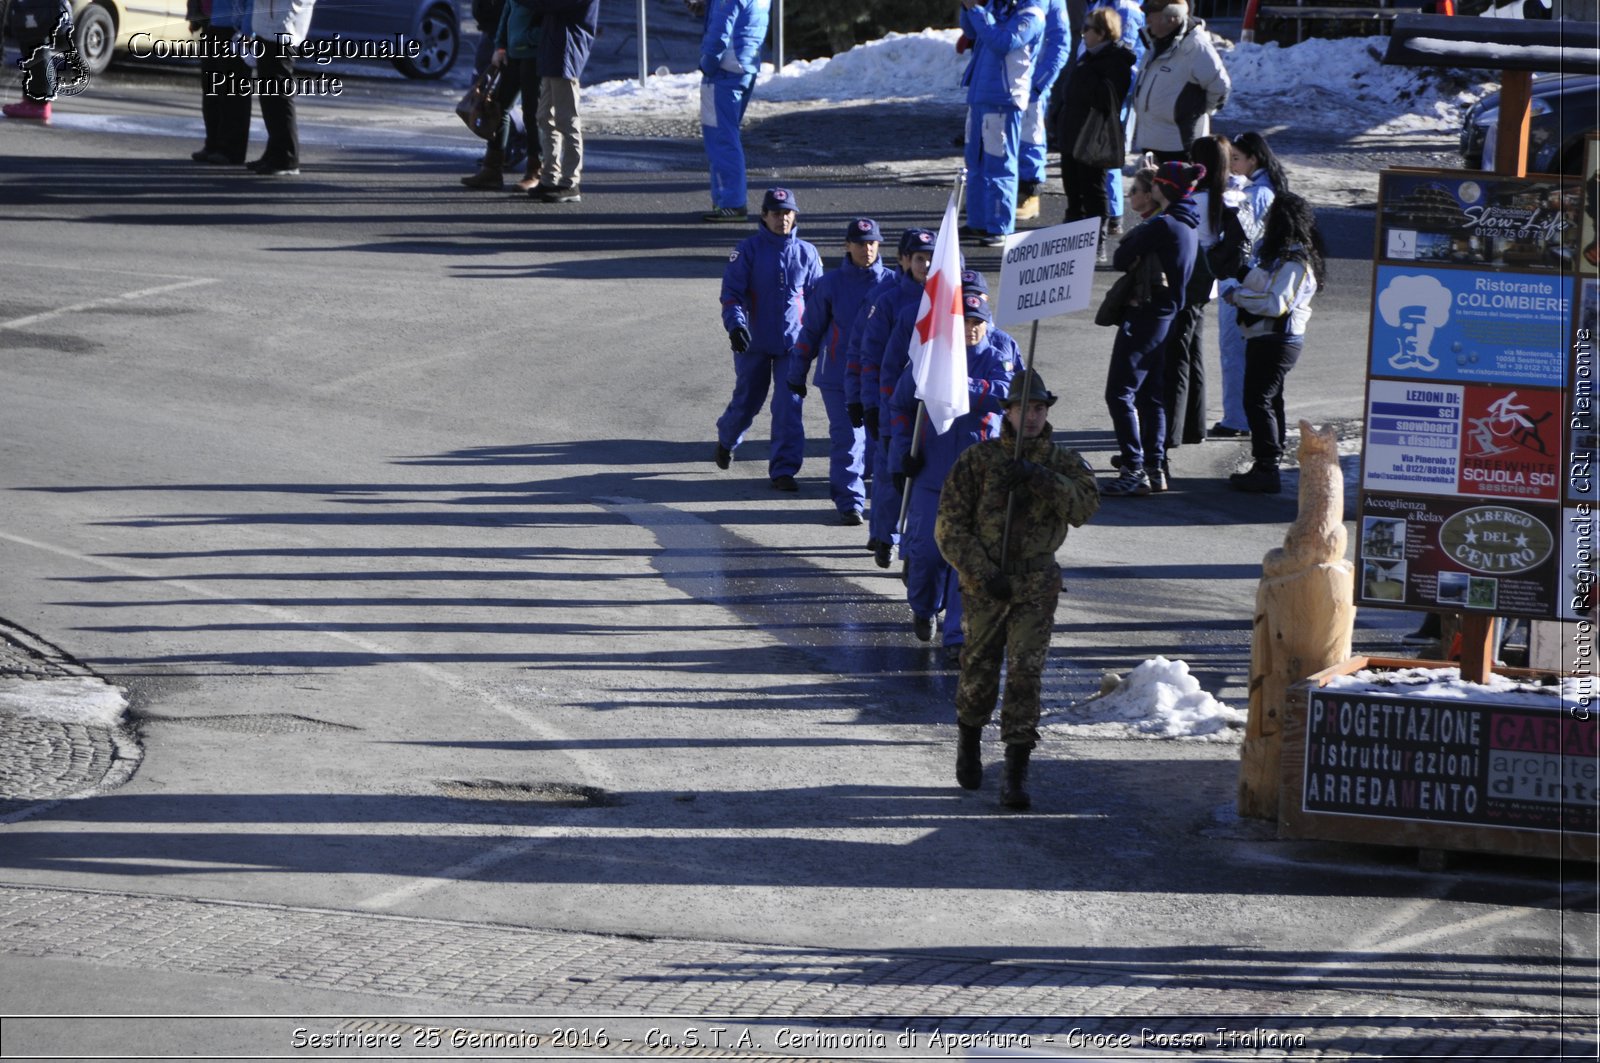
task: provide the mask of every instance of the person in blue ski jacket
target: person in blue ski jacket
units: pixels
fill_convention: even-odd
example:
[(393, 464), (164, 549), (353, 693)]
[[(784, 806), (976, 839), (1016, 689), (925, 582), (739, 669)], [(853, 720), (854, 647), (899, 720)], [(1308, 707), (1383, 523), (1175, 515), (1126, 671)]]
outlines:
[(976, 43), (962, 82), (968, 87), (968, 113), (965, 137), (965, 161), (969, 177), (967, 211), (969, 232), (984, 246), (1001, 246), (1015, 228), (1022, 115), (1031, 98), (1033, 63), (1042, 43), (1045, 26), (1045, 10), (1041, 0), (962, 0), (961, 28)]
[(744, 222), (747, 217), (747, 176), (740, 129), (760, 67), (760, 51), (767, 32), (771, 0), (708, 0), (698, 68), (703, 75), (700, 90), (700, 116), (704, 146), (708, 159), (713, 210), (704, 217), (708, 221)]
[(1159, 263), (1159, 277), (1145, 302), (1128, 308), (1115, 338), (1104, 396), (1120, 450), (1120, 476), (1099, 486), (1105, 497), (1145, 496), (1167, 490), (1165, 388), (1165, 344), (1174, 319), (1185, 304), (1185, 294), (1198, 252), (1199, 212), (1191, 193), (1207, 171), (1199, 164), (1169, 162), (1159, 167), (1153, 184), (1154, 196), (1162, 210), (1124, 236), (1112, 257), (1112, 267), (1120, 272), (1136, 268), (1143, 257)]
[(1066, 0), (1044, 0), (1045, 17), (1043, 38), (1033, 66), (1029, 103), (1024, 112), (1020, 135), (1021, 141), (1017, 220), (1037, 218), (1040, 210), (1039, 192), (1046, 179), (1047, 153), (1046, 113), (1055, 82), (1072, 56), (1072, 28)]
[(879, 257), (881, 230), (873, 218), (855, 218), (845, 229), (846, 257), (842, 263), (822, 276), (807, 298), (800, 337), (790, 349), (788, 389), (802, 399), (807, 395), (806, 373), (814, 360), (816, 367), (813, 381), (823, 400), (830, 432), (829, 492), (844, 525), (861, 526), (866, 504), (864, 473), (865, 427), (854, 422), (848, 411), (845, 395), (846, 332), (855, 320), (867, 292), (881, 281), (886, 271)]
[(733, 454), (771, 391), (772, 432), (768, 472), (773, 489), (789, 492), (799, 490), (794, 477), (801, 467), (805, 444), (801, 398), (787, 387), (790, 351), (800, 336), (806, 296), (823, 273), (817, 248), (797, 236), (797, 202), (791, 189), (777, 187), (766, 190), (758, 229), (733, 250), (724, 272), (721, 297), (723, 322), (734, 357), (735, 383), (730, 402), (717, 422), (718, 440), (713, 458), (719, 468), (728, 469)]
[[(918, 229), (909, 241), (908, 269), (899, 276), (894, 287), (879, 297), (869, 309), (859, 350), (860, 388), (869, 453), (873, 456), (873, 479), (872, 502), (869, 512), (869, 533), (874, 545), (874, 559), (879, 568), (889, 568), (893, 546), (900, 540), (896, 527), (901, 501), (889, 469), (887, 426), (881, 420), (886, 401), (882, 391), (881, 365), (891, 357), (891, 341), (901, 312), (915, 313), (931, 265), (935, 233)], [(896, 361), (903, 366), (906, 354), (903, 350)], [(901, 342), (910, 334), (906, 329)]]
[(887, 268), (882, 278), (866, 293), (853, 323), (848, 330), (845, 351), (844, 389), (848, 412), (854, 425), (865, 425), (865, 405), (862, 397), (861, 380), (862, 373), (861, 350), (868, 322), (874, 315), (874, 308), (881, 299), (896, 288), (900, 276), (909, 271), (910, 257), (915, 245), (922, 241), (920, 234), (926, 234), (927, 247), (931, 250), (933, 235), (928, 230), (909, 228), (902, 231), (897, 247), (897, 268)]
[[(1000, 437), (1002, 405), (1019, 365), (1010, 353), (997, 348), (990, 342), (992, 315), (986, 298), (969, 285), (962, 290), (970, 412), (957, 418), (946, 432), (938, 435), (918, 403), (914, 373), (903, 373), (890, 402), (891, 464), (910, 496), (905, 531), (900, 547), (907, 564), (907, 599), (913, 615), (913, 630), (919, 641), (931, 641), (935, 615), (943, 612), (942, 642), (947, 662), (956, 664), (964, 638), (961, 628), (962, 609), (957, 574), (941, 554), (933, 536), (943, 482), (962, 451), (981, 441)], [(923, 422), (916, 454), (910, 450), (918, 416)]]

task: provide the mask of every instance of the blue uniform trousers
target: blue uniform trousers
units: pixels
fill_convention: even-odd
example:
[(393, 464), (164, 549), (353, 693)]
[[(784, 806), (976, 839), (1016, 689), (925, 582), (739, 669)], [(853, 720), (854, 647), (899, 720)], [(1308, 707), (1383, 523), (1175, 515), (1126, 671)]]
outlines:
[(897, 527), (902, 500), (901, 494), (895, 487), (890, 466), (887, 437), (882, 435), (879, 440), (867, 442), (873, 461), (872, 493), (868, 527), (870, 537), (882, 543), (897, 544), (900, 540)]
[(818, 387), (827, 415), (830, 438), (830, 457), (829, 476), (830, 494), (838, 512), (866, 511), (865, 476), (866, 440), (864, 428), (851, 426), (842, 385), (838, 387)]
[(737, 78), (706, 80), (701, 83), (701, 117), (703, 141), (709, 162), (711, 195), (714, 207), (744, 207), (748, 203), (745, 155), (742, 146), (740, 127), (754, 87), (755, 74)]
[(717, 422), (718, 442), (731, 451), (737, 448), (771, 391), (772, 438), (768, 472), (771, 477), (797, 474), (802, 464), (805, 442), (802, 414), (802, 399), (791, 392), (787, 386), (788, 356), (776, 357), (747, 351), (733, 354), (736, 377), (731, 401)]
[(945, 616), (942, 628), (943, 646), (959, 645), (965, 642), (961, 629), (962, 605), (956, 572), (939, 551), (934, 538), (934, 530), (941, 492), (939, 487), (912, 486), (905, 534), (899, 550), (907, 563), (907, 600), (915, 617), (931, 618), (943, 610)]
[(1173, 319), (1169, 316), (1156, 317), (1133, 313), (1124, 322), (1116, 335), (1107, 378), (1105, 397), (1118, 444), (1125, 463), (1154, 470), (1165, 459), (1166, 413), (1164, 389), (1165, 373), (1165, 343)]
[(967, 212), (969, 226), (992, 234), (1007, 235), (1014, 232), (1022, 111), (1014, 107), (969, 105), (966, 134), (965, 161), (969, 176)]
[(1041, 184), (1045, 181), (1047, 162), (1046, 105), (1052, 91), (1047, 86), (1024, 112), (1020, 129), (1021, 148), (1019, 177), (1021, 181)]

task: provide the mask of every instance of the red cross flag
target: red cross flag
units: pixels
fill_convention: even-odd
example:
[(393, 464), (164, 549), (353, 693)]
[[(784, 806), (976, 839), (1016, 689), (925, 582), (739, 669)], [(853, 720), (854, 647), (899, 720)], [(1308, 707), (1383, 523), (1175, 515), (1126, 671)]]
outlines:
[(970, 411), (963, 312), (961, 308), (961, 263), (959, 251), (959, 186), (952, 194), (935, 241), (932, 266), (923, 291), (909, 354), (918, 399), (922, 401), (936, 434), (944, 434), (956, 418)]

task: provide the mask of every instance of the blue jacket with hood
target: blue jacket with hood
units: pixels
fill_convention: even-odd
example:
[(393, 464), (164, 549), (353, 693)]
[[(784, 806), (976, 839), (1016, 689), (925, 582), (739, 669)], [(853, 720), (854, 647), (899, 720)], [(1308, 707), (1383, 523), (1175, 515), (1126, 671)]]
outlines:
[(868, 292), (882, 280), (886, 272), (880, 258), (865, 268), (856, 266), (847, 255), (839, 266), (825, 274), (815, 285), (807, 297), (800, 338), (790, 350), (791, 362), (788, 379), (791, 384), (803, 383), (807, 369), (814, 359), (816, 363), (814, 382), (819, 388), (843, 389), (845, 385), (848, 334)]
[(741, 326), (748, 329), (752, 336), (749, 352), (784, 358), (800, 336), (805, 302), (808, 292), (822, 275), (820, 257), (814, 245), (798, 237), (798, 228), (782, 237), (758, 222), (757, 231), (744, 239), (731, 253), (724, 274), (721, 297), (724, 328), (730, 333)]

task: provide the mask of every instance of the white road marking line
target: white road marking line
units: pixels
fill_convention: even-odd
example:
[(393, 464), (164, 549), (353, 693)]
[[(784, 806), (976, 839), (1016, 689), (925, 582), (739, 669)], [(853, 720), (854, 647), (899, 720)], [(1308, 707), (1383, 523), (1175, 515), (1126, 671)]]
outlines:
[(119, 304), (158, 294), (217, 283), (214, 278), (199, 278), (105, 297), (7, 321), (0, 323), (0, 328), (17, 329), (76, 312)]

